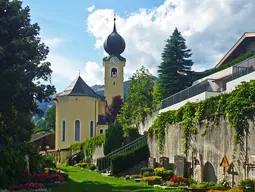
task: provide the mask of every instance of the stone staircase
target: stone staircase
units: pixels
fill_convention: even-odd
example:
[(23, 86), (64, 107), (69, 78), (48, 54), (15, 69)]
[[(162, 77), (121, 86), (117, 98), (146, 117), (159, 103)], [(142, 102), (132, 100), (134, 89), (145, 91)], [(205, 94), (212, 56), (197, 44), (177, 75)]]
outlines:
[(110, 169), (111, 165), (111, 158), (112, 158), (117, 155), (130, 151), (140, 146), (148, 145), (147, 144), (147, 135), (143, 135), (137, 139), (123, 146), (112, 152), (108, 154), (99, 160), (101, 161), (101, 162), (99, 166), (99, 172), (103, 174), (104, 175), (111, 175)]

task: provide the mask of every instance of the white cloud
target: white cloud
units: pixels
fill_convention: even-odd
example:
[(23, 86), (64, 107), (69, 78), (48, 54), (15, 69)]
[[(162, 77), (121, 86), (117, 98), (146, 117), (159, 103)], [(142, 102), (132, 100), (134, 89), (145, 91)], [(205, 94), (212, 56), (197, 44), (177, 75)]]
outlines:
[(52, 79), (52, 84), (53, 84), (57, 87), (57, 91), (63, 91), (74, 79), (78, 77), (78, 76), (80, 72), (80, 75), (86, 83), (90, 86), (92, 86), (96, 84), (103, 84), (103, 69), (98, 66), (100, 65), (95, 62), (88, 61), (86, 63), (79, 60), (72, 59), (60, 54), (50, 52), (47, 59), (51, 64), (51, 69), (53, 70)]
[(87, 8), (89, 9), (86, 9), (90, 12), (94, 12), (92, 11), (96, 8), (95, 7), (94, 5), (91, 6)]
[(51, 47), (56, 46), (57, 46), (65, 41), (63, 40), (65, 39), (55, 38), (50, 38), (48, 39), (42, 39), (42, 40), (46, 45)]
[[(165, 40), (171, 35), (175, 27), (179, 29), (186, 39), (188, 48), (191, 48), (193, 53), (192, 58), (195, 64), (193, 68), (200, 71), (214, 66), (234, 44), (244, 32), (250, 31), (254, 31), (255, 21), (254, 19), (255, 1), (247, 0), (207, 0), (201, 1), (179, 0), (166, 0), (163, 4), (158, 7), (151, 9), (141, 9), (125, 18), (117, 16), (117, 30), (122, 35), (126, 42), (126, 49), (123, 55), (128, 61), (125, 68), (126, 78), (143, 65), (150, 69), (150, 71), (156, 76), (157, 67), (161, 60), (161, 54), (165, 44)], [(114, 11), (111, 9), (98, 9), (88, 16), (87, 29), (96, 38), (95, 47), (98, 48), (102, 47), (104, 39), (112, 32)]]

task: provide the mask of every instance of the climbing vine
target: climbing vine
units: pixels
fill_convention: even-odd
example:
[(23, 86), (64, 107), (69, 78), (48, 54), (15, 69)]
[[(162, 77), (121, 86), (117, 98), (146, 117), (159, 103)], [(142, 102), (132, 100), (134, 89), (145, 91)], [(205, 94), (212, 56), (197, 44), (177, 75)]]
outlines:
[(100, 134), (102, 135), (95, 136), (88, 139), (84, 142), (82, 142), (76, 143), (70, 146), (70, 148), (72, 152), (81, 151), (83, 150), (84, 152), (84, 154), (87, 159), (91, 158), (95, 151), (96, 147), (97, 147), (105, 143), (105, 134)]
[(234, 144), (235, 148), (234, 151), (236, 150), (236, 146), (241, 143), (243, 138), (245, 135), (245, 131), (249, 132), (249, 121), (254, 121), (255, 110), (255, 106), (253, 103), (255, 100), (255, 81), (251, 80), (250, 82), (242, 82), (234, 91), (229, 94), (224, 94), (206, 99), (206, 100), (196, 103), (187, 103), (183, 106), (177, 110), (168, 111), (160, 114), (148, 131), (151, 136), (154, 134), (158, 140), (159, 150), (161, 154), (164, 147), (165, 139), (165, 132), (168, 127), (173, 124), (179, 123), (181, 126), (183, 131), (182, 135), (183, 151), (186, 155), (188, 151), (190, 138), (197, 133), (197, 126), (206, 123), (206, 127), (201, 135), (205, 135), (209, 126), (209, 122), (212, 122), (211, 127), (218, 126), (220, 117), (227, 117), (231, 125), (234, 130)]

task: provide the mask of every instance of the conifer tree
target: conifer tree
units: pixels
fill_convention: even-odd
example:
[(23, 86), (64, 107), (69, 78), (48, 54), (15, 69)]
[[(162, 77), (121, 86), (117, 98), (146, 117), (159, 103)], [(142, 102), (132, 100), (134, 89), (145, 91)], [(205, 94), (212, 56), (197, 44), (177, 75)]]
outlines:
[(187, 76), (178, 74), (177, 71), (185, 72), (190, 71), (193, 64), (193, 62), (190, 58), (192, 54), (190, 49), (188, 49), (186, 45), (186, 41), (182, 36), (178, 29), (176, 28), (170, 38), (166, 40), (166, 44), (162, 54), (162, 61), (158, 69), (159, 78), (159, 82), (158, 86), (159, 94), (157, 94), (158, 100), (161, 100), (170, 96), (188, 87), (190, 84), (189, 80)]

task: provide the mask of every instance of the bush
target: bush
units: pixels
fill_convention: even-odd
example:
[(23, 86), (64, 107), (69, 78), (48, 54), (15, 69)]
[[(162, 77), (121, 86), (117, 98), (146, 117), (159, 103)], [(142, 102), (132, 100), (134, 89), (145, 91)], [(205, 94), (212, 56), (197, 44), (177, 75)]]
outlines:
[(40, 170), (44, 170), (46, 168), (56, 168), (56, 165), (53, 161), (53, 159), (51, 155), (41, 155), (40, 157), (41, 163), (40, 161), (42, 169)]
[(94, 171), (96, 169), (96, 165), (92, 164), (90, 164), (89, 167), (90, 170)]
[(29, 164), (30, 172), (33, 173), (39, 170), (40, 166), (40, 161), (38, 152), (38, 148), (32, 143), (16, 143), (10, 144), (4, 147), (0, 146), (0, 157), (1, 155), (0, 162), (0, 186), (4, 188), (6, 188), (12, 185), (20, 184), (24, 182), (25, 182), (23, 174), (26, 166), (25, 157), (28, 153), (29, 157)]
[(140, 173), (142, 175), (146, 172), (153, 173), (154, 171), (154, 169), (145, 167), (143, 168), (141, 168)]
[(130, 168), (139, 163), (142, 161), (147, 160), (149, 157), (149, 150), (147, 145), (143, 145), (141, 146), (136, 148), (132, 150), (125, 153), (122, 153), (115, 156), (111, 159), (111, 170), (112, 174), (116, 174), (121, 172), (129, 168)]
[(155, 176), (155, 173), (153, 172), (144, 172), (143, 175), (145, 177), (151, 176)]
[(150, 176), (148, 177), (142, 177), (141, 181), (142, 180), (144, 182), (149, 182), (147, 183), (151, 185), (154, 184), (160, 184), (161, 182), (161, 177), (157, 176)]
[(162, 167), (160, 168), (156, 168), (154, 169), (156, 177), (157, 176), (161, 176), (163, 180), (167, 181), (174, 176), (174, 174), (172, 170), (166, 170), (166, 169)]
[(244, 179), (246, 180), (241, 180), (240, 184), (239, 182), (239, 187), (243, 189), (247, 188), (245, 187), (251, 187), (254, 191), (255, 180), (249, 179)]

